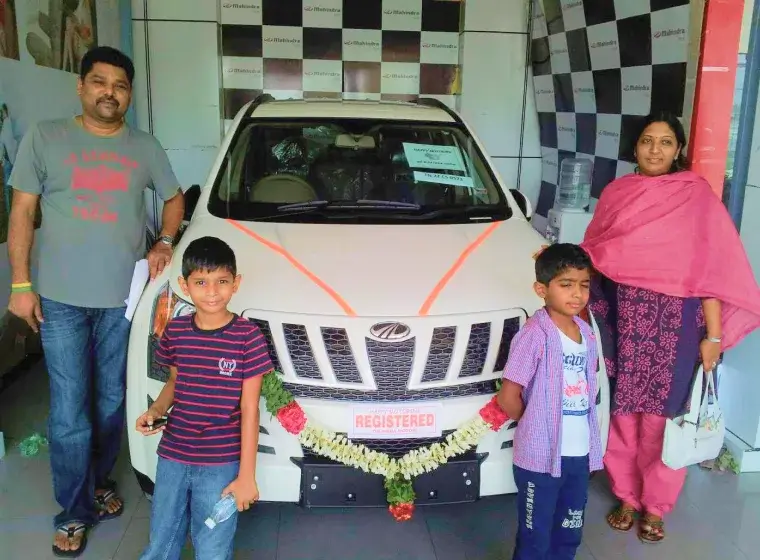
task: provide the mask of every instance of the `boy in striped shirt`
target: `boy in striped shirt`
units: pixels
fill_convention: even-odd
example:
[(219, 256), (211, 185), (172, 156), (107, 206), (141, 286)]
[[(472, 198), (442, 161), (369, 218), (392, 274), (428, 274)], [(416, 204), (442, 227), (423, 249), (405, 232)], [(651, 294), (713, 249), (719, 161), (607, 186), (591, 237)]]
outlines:
[[(175, 318), (167, 325), (157, 352), (157, 360), (170, 368), (170, 378), (153, 404), (137, 421), (137, 430), (148, 436), (164, 431), (158, 449), (159, 456), (152, 507), (150, 541), (140, 560), (178, 560), (190, 529), (197, 560), (231, 559), (238, 514), (211, 530), (204, 523), (221, 497), (230, 493), (236, 498), (238, 511), (247, 510), (259, 497), (255, 476), (259, 429), (259, 404), (263, 375), (273, 370), (265, 338), (255, 324), (229, 311), (227, 305), (240, 284), (234, 252), (226, 243), (215, 237), (204, 237), (192, 241), (185, 250), (182, 263), (182, 275), (178, 280), (182, 290), (195, 306), (195, 313)], [(168, 423), (155, 429), (152, 423), (167, 414), (171, 407)]]
[(593, 329), (578, 316), (587, 305), (592, 265), (588, 256), (580, 247), (570, 244), (555, 244), (545, 249), (537, 258), (535, 291), (545, 302), (545, 306), (532, 316), (513, 339), (498, 400), (504, 411), (518, 423), (514, 438), (513, 470), (518, 492), (518, 531), (513, 560), (573, 560), (581, 541), (590, 472), (603, 469), (599, 424), (594, 403), (597, 390), (597, 347)]

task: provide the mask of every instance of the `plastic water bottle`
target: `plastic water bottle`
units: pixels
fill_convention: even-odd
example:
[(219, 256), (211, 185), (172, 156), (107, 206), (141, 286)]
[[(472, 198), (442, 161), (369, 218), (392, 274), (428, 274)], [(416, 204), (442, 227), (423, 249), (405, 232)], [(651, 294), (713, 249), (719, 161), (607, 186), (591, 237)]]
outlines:
[(555, 207), (561, 210), (583, 212), (590, 202), (590, 195), (593, 163), (585, 158), (567, 158), (562, 161), (559, 178), (559, 183), (555, 200)]
[(228, 494), (216, 503), (211, 514), (205, 521), (206, 526), (210, 529), (214, 529), (218, 524), (223, 522), (230, 518), (237, 510), (236, 498), (232, 494)]

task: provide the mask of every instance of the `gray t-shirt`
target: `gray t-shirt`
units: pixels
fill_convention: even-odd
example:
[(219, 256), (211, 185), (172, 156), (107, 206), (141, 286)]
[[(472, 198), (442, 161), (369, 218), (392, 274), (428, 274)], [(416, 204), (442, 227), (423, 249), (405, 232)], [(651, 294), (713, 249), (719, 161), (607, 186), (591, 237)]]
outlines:
[(169, 200), (178, 193), (179, 185), (165, 152), (157, 139), (147, 133), (127, 127), (116, 137), (99, 137), (88, 133), (72, 118), (37, 123), (29, 128), (20, 145), (9, 183), (15, 190), (41, 196), (42, 224), (36, 236), (39, 253), (37, 292), (48, 299), (75, 306), (98, 308), (124, 307), (136, 261), (144, 257), (147, 216), (145, 205), (145, 188), (154, 188), (162, 200)]

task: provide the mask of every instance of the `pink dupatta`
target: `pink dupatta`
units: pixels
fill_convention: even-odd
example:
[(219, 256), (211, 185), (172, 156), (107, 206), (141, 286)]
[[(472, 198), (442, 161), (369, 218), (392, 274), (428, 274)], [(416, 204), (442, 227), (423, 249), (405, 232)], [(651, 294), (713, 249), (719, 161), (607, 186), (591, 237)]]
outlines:
[(588, 252), (596, 269), (615, 282), (678, 297), (716, 298), (722, 301), (723, 349), (731, 348), (760, 325), (760, 291), (738, 233), (725, 208), (705, 180), (693, 172), (681, 172), (655, 177), (649, 177), (631, 174), (615, 180), (603, 190), (582, 246)]

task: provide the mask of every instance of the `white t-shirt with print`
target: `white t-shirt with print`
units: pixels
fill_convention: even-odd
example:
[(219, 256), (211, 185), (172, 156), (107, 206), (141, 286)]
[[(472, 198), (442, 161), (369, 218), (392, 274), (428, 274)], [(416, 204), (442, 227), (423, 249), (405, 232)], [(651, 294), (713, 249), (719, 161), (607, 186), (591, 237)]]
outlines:
[(569, 457), (581, 457), (589, 454), (590, 446), (589, 409), (590, 402), (587, 378), (587, 348), (585, 338), (579, 344), (560, 331), (563, 351), (563, 391), (561, 455)]

